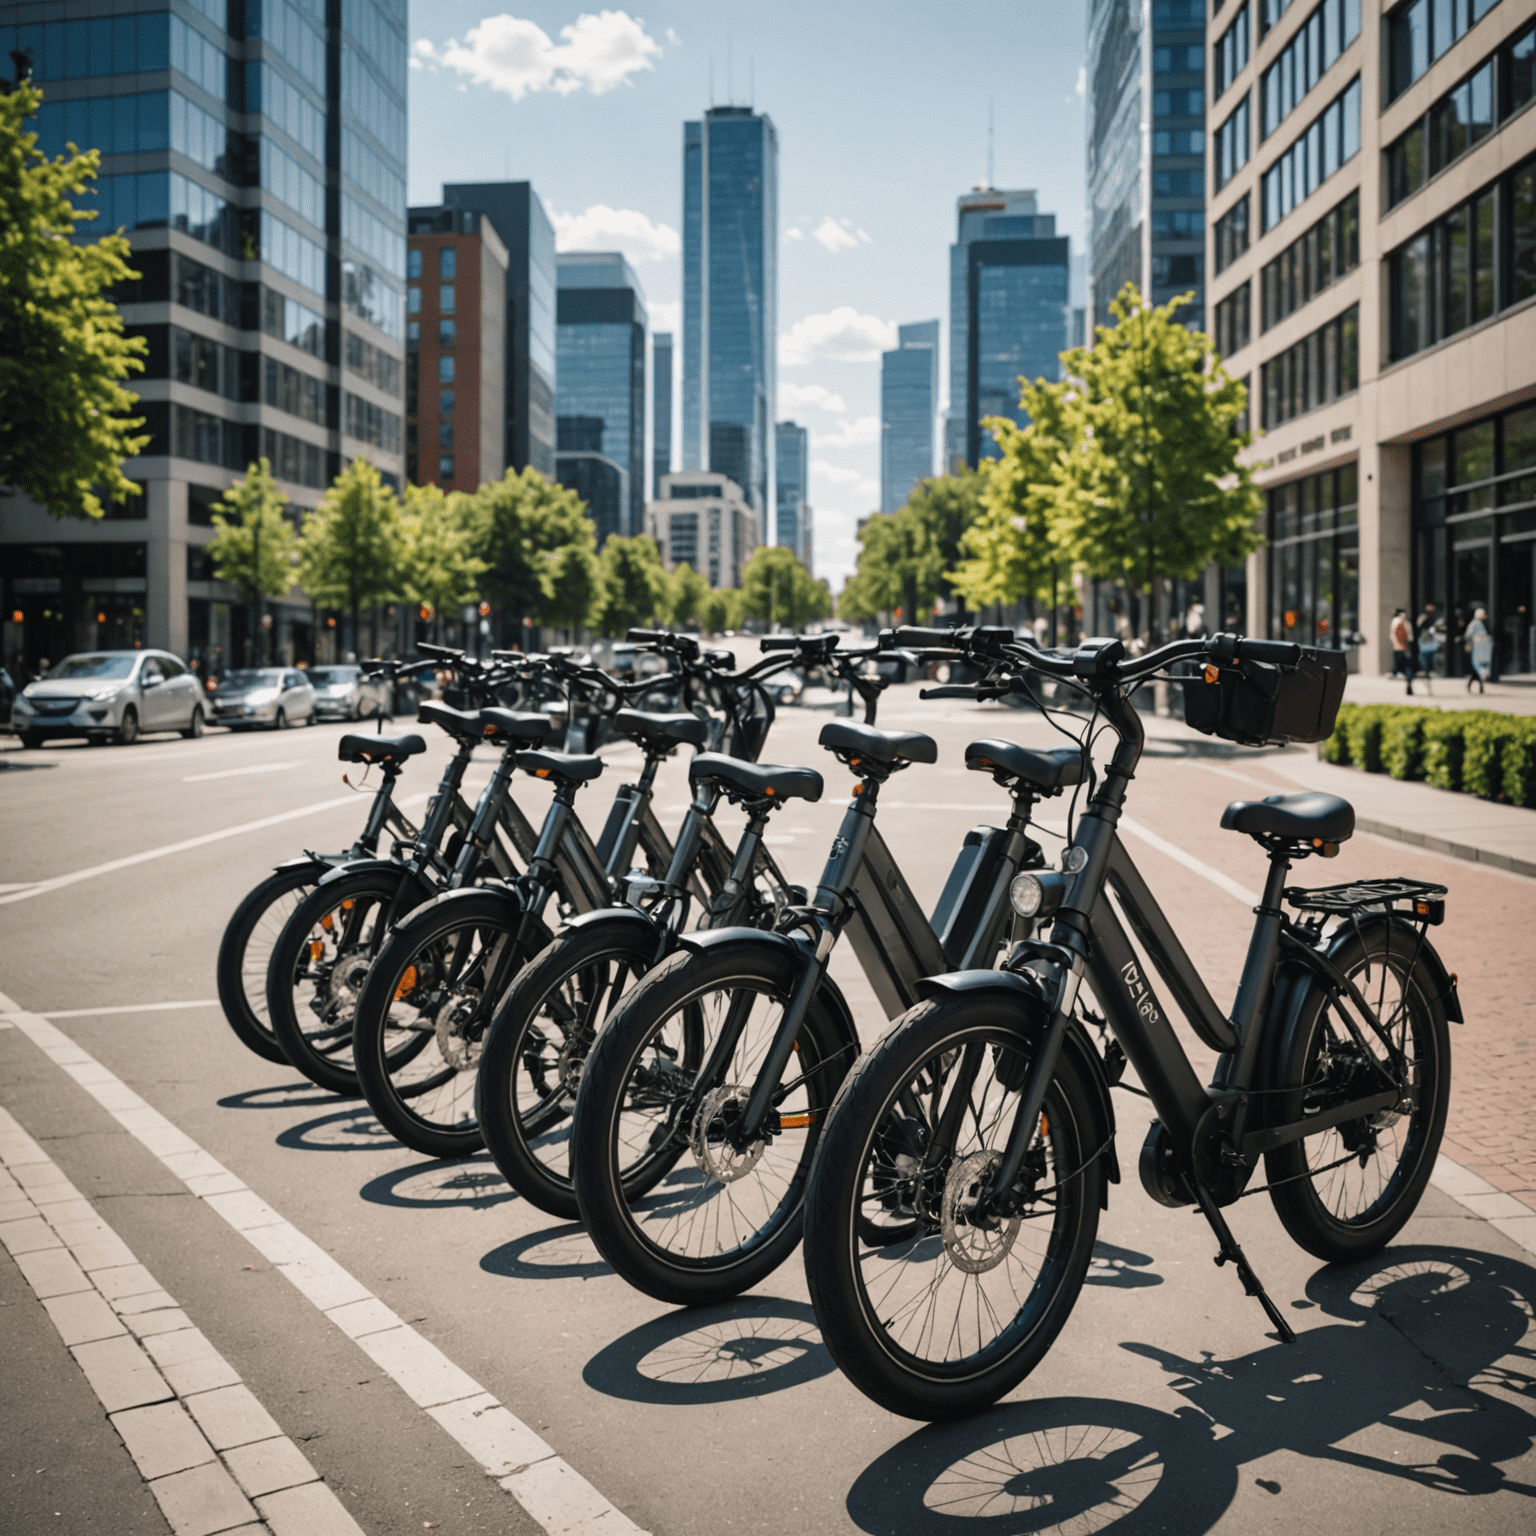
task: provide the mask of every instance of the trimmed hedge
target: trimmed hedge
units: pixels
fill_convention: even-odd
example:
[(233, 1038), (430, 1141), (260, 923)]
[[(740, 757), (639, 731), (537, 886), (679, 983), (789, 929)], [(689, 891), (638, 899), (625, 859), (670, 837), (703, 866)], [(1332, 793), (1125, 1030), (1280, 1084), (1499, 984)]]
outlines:
[(1487, 710), (1439, 710), (1403, 705), (1343, 703), (1340, 708), (1335, 731), (1320, 749), (1325, 760), (1407, 780), (1425, 780), (1433, 786), (1536, 808), (1536, 717), (1514, 716)]

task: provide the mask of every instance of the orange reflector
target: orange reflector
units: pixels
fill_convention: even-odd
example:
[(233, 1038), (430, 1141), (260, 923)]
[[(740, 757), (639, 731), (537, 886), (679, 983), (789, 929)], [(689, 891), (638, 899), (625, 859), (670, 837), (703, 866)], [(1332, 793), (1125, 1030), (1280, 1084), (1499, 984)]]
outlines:
[(332, 914), (326, 913), (320, 920), (320, 926), (327, 932), (331, 932), (334, 927), (334, 919)]
[(780, 1125), (781, 1129), (805, 1128), (814, 1123), (816, 1116), (814, 1111), (780, 1116)]
[(407, 967), (394, 993), (394, 1000), (399, 1000), (406, 996), (415, 986), (417, 978), (417, 969), (412, 965)]
[(535, 770), (535, 776), (546, 779), (550, 776), (551, 770), (542, 768)]
[(862, 793), (863, 785), (860, 783), (856, 783), (852, 792), (855, 795)]
[(1219, 670), (1216, 666), (1208, 664), (1204, 670), (1204, 681), (1208, 684), (1214, 684), (1218, 682), (1219, 676)]
[(484, 734), (487, 736), (494, 736), (496, 728), (493, 724), (486, 724), (484, 727)]
[(324, 951), (324, 942), (321, 940), (312, 940), (310, 944), (310, 951), (311, 959), (317, 961), (320, 959)]
[(776, 792), (772, 787), (765, 787), (765, 794), (770, 797), (774, 796)]
[(355, 899), (349, 899), (351, 898), (343, 900), (341, 904), (343, 910), (351, 910), (355, 905)]

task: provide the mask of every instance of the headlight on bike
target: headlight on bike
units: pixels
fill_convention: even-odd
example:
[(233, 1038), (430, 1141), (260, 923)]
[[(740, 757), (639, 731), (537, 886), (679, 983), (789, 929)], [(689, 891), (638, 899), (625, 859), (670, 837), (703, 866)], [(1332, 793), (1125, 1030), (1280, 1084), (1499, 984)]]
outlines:
[(1039, 879), (1031, 873), (1020, 873), (1012, 880), (1009, 891), (1011, 904), (1016, 913), (1025, 918), (1032, 918), (1040, 911), (1044, 900), (1044, 889)]

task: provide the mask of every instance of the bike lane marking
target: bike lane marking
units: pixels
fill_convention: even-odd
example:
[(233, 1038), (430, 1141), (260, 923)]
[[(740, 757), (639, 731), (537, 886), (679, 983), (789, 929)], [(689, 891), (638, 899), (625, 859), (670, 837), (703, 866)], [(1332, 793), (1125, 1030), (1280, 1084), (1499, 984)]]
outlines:
[[(646, 1536), (640, 1529), (532, 1430), (412, 1326), (406, 1323), (317, 1244), (290, 1223), (231, 1172), (41, 1014), (26, 1012), (0, 993), (0, 1012), (156, 1157), (193, 1194), (237, 1231), (321, 1313), (339, 1328), (552, 1536)], [(302, 1527), (291, 1527), (296, 1536), (307, 1536)]]
[(297, 762), (288, 761), (258, 764), (184, 776), (183, 783), (194, 783), (221, 780), (234, 777), (288, 770), (300, 766)]
[(230, 1529), (286, 1536), (363, 1536), (363, 1532), (300, 1450), (176, 1302), (9, 1112), (0, 1107), (0, 1237), (98, 1399), (175, 1533)]

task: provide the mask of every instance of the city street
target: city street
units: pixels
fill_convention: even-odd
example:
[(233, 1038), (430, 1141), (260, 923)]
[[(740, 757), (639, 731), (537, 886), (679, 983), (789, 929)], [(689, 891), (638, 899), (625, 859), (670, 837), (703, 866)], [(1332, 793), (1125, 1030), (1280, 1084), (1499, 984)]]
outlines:
[[(1444, 1161), (1414, 1220), (1378, 1260), (1333, 1270), (1291, 1245), (1262, 1194), (1229, 1213), (1240, 1242), (1300, 1338), (1279, 1346), (1197, 1216), (1151, 1203), (1134, 1171), (1149, 1115), (1145, 1101), (1117, 1093), (1119, 1167), (1087, 1289), (1045, 1364), (992, 1413), (930, 1429), (881, 1412), (842, 1379), (820, 1343), (798, 1257), (738, 1303), (691, 1313), (655, 1304), (610, 1273), (578, 1226), (557, 1224), (513, 1196), (486, 1156), (435, 1164), (389, 1141), (360, 1102), (339, 1100), (245, 1050), (214, 1003), (214, 959), (228, 913), (272, 865), (307, 848), (344, 848), (362, 823), (367, 798), (342, 783), (334, 725), (277, 734), (149, 738), (130, 748), (0, 743), (0, 1419), (0, 1531), (335, 1534), (860, 1531), (874, 1535), (1148, 1532), (1529, 1532), (1536, 1493), (1536, 1055), (1530, 969), (1536, 881), (1367, 833), (1294, 875), (1302, 885), (1403, 873), (1449, 886), (1447, 921), (1434, 935), (1463, 997)], [(1222, 806), (1304, 783), (1312, 751), (1243, 751), (1157, 719), (1127, 805), (1126, 843), (1220, 1001), (1231, 999), (1264, 866), (1255, 844), (1218, 826)], [(1041, 747), (1063, 742), (1036, 713), (918, 699), (911, 684), (885, 694), (879, 724), (933, 734), (940, 762), (906, 771), (881, 794), (880, 828), (930, 911), (965, 831), (1007, 816), (1006, 795), (962, 764), (965, 743), (990, 734)], [(779, 810), (768, 839), (789, 877), (814, 886), (851, 783), (815, 739), (827, 712), (784, 709), (762, 759), (820, 768), (827, 796)], [(847, 949), (833, 964), (869, 1045), (885, 1024)], [(639, 756), (622, 746), (577, 804), (592, 827)], [(400, 798), (413, 819), (442, 766), (444, 740), (404, 773)], [(657, 803), (670, 830), (685, 809), (685, 763), (671, 762)], [(536, 822), (549, 791), (521, 777), (517, 791)], [(1043, 825), (1061, 833), (1068, 806), (1047, 802)], [(1358, 775), (1356, 809), (1369, 818), (1373, 781)]]

